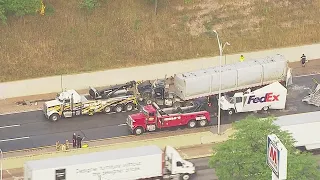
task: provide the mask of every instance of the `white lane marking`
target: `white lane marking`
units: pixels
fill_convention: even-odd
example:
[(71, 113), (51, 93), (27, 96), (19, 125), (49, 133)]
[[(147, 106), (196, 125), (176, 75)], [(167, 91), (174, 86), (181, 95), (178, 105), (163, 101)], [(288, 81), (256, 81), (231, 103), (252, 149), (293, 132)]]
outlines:
[(8, 128), (15, 127), (19, 127), (20, 125), (21, 124), (17, 124), (13, 125), (9, 125), (5, 126), (0, 126), (0, 129)]
[(18, 140), (24, 139), (28, 139), (31, 137), (26, 137), (28, 136), (24, 137), (12, 138), (8, 139), (0, 140), (0, 142), (4, 142)]
[(13, 114), (25, 113), (38, 111), (42, 110), (42, 108), (39, 108), (31, 110), (19, 111), (4, 113), (0, 113), (0, 116), (8, 115)]
[(315, 74), (302, 75), (296, 76), (292, 76), (295, 77), (304, 77), (308, 76), (319, 75), (320, 73), (313, 73)]
[(120, 124), (117, 126), (126, 126), (128, 124), (123, 123), (125, 124)]

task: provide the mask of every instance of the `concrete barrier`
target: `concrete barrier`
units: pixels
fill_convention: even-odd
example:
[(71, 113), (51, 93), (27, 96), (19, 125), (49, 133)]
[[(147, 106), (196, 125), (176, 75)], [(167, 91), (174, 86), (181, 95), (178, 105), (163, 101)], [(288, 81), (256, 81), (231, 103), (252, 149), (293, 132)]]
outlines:
[(49, 77), (34, 79), (25, 80), (17, 81), (0, 83), (0, 99), (10, 98), (13, 97), (26, 96), (31, 95), (48, 93), (53, 92), (59, 92), (62, 90), (61, 81), (61, 76), (51, 76), (53, 77)]
[[(162, 78), (166, 75), (170, 76), (179, 73), (202, 69), (212, 66), (217, 66), (219, 63), (219, 57), (208, 57), (170, 62), (129, 68), (117, 69), (72, 75), (65, 75), (34, 79), (10, 82), (0, 83), (0, 99), (49, 93), (59, 92), (63, 89), (85, 89), (91, 86), (97, 87), (123, 83), (133, 80), (145, 80)], [(241, 54), (245, 56), (245, 61), (277, 54), (283, 54), (289, 62), (299, 61), (302, 54), (305, 53), (308, 59), (320, 59), (320, 44), (312, 44), (314, 45), (309, 45), (277, 49), (273, 49), (262, 51), (235, 54), (223, 56), (222, 63), (225, 64), (234, 63), (238, 61)]]

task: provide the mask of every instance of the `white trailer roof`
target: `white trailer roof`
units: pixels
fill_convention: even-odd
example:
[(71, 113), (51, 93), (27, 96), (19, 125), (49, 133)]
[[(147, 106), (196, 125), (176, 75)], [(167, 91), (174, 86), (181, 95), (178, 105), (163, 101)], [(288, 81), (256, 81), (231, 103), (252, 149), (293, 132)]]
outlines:
[(52, 158), (41, 160), (29, 161), (25, 163), (28, 167), (29, 168), (34, 170), (45, 169), (60, 167), (70, 166), (80, 164), (84, 164), (88, 163), (105, 161), (112, 160), (122, 159), (134, 157), (153, 155), (160, 154), (162, 153), (162, 151), (158, 146), (152, 145), (150, 146), (144, 146), (132, 148), (113, 150), (108, 151), (91, 153), (87, 154), (77, 155), (62, 157)]
[(280, 126), (282, 130), (286, 130), (292, 133), (293, 138), (297, 141), (295, 144), (296, 147), (303, 146), (305, 146), (307, 150), (311, 150), (320, 148), (320, 137), (318, 131), (319, 133), (320, 127), (320, 110), (315, 112), (306, 113), (290, 115), (278, 117), (274, 124), (276, 124)]
[[(226, 71), (235, 70), (243, 68), (247, 68), (251, 66), (255, 66), (259, 65), (268, 64), (272, 62), (277, 62), (286, 61), (284, 57), (282, 55), (278, 54), (277, 55), (271, 56), (270, 56), (263, 58), (245, 61), (232, 64), (223, 65), (221, 66), (221, 70), (222, 72)], [(214, 74), (219, 72), (219, 66), (215, 66), (210, 68), (189, 72), (178, 74), (175, 75), (179, 77), (179, 78), (184, 79), (192, 78), (196, 77), (209, 75)]]

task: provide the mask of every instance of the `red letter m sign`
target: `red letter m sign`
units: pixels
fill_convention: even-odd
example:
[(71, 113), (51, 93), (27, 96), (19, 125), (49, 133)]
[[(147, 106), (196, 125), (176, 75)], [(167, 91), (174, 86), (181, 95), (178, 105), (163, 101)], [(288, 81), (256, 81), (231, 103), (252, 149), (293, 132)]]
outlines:
[(270, 144), (269, 155), (270, 160), (272, 160), (275, 165), (277, 165), (278, 159), (276, 158), (278, 158), (277, 154), (277, 150), (271, 145)]

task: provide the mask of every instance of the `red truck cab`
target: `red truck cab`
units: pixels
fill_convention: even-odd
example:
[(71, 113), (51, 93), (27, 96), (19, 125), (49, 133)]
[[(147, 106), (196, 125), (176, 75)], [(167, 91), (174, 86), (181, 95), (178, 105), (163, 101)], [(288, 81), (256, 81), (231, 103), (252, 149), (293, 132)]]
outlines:
[(175, 108), (170, 108), (160, 109), (154, 102), (152, 105), (148, 105), (143, 107), (140, 113), (133, 114), (128, 116), (127, 120), (127, 124), (129, 128), (132, 133), (138, 135), (142, 134), (147, 131), (151, 132), (160, 129), (172, 127), (183, 126), (187, 125), (189, 128), (202, 127), (207, 126), (210, 122), (210, 115), (208, 111), (203, 111), (193, 112), (191, 106), (187, 107)]

